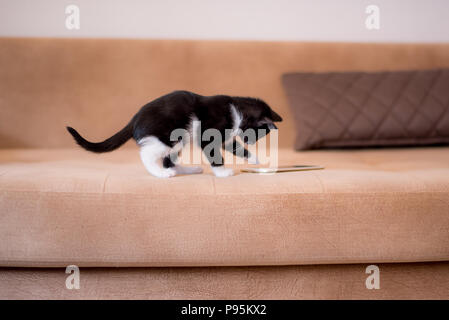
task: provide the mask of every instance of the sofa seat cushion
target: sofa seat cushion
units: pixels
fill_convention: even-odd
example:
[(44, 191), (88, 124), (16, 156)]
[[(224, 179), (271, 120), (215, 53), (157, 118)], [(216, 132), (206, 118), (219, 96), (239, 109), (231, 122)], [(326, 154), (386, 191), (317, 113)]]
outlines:
[(71, 264), (94, 267), (111, 266), (222, 266), (328, 264), (343, 263), (449, 261), (449, 147), (432, 148), (319, 151), (297, 152), (280, 149), (279, 164), (316, 164), (326, 166), (325, 170), (283, 173), (272, 175), (241, 173), (229, 178), (216, 178), (206, 169), (205, 174), (161, 179), (153, 177), (146, 173), (136, 150), (126, 149), (103, 155), (91, 154), (79, 149), (27, 150), (0, 150), (0, 266), (37, 267), (59, 267)]

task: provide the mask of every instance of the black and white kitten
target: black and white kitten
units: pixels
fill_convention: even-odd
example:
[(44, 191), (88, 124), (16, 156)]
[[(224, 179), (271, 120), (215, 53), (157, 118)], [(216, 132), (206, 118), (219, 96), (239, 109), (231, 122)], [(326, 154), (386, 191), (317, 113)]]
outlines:
[[(232, 152), (236, 155), (248, 159), (250, 163), (257, 163), (257, 158), (237, 142), (235, 138), (240, 135), (245, 143), (253, 144), (272, 129), (277, 129), (273, 122), (282, 121), (282, 118), (260, 99), (243, 97), (233, 97), (224, 95), (208, 96), (203, 96), (187, 91), (176, 91), (159, 98), (143, 106), (123, 129), (103, 142), (93, 143), (86, 140), (72, 127), (66, 128), (80, 146), (89, 151), (100, 153), (112, 151), (118, 148), (132, 138), (138, 143), (143, 164), (149, 173), (157, 177), (171, 177), (177, 174), (190, 174), (203, 172), (201, 167), (183, 167), (174, 163), (172, 155), (179, 153), (185, 143), (184, 141), (171, 141), (171, 135), (174, 130), (181, 128), (190, 132), (195, 131), (194, 124), (200, 122), (200, 136), (208, 129), (217, 129), (224, 138), (220, 143), (221, 147)], [(224, 167), (221, 153), (217, 154), (213, 152), (206, 153), (205, 148), (211, 142), (200, 140), (199, 144), (210, 163), (214, 174), (218, 177), (225, 177), (233, 174), (232, 169)], [(242, 134), (248, 129), (255, 129), (256, 136), (252, 138)]]

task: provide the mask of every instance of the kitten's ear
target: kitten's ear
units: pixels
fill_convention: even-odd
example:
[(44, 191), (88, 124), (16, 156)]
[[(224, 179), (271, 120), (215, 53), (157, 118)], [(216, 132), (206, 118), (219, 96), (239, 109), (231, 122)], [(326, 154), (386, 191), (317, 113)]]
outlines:
[(272, 110), (271, 111), (271, 118), (273, 121), (274, 122), (281, 122), (283, 120), (282, 117)]

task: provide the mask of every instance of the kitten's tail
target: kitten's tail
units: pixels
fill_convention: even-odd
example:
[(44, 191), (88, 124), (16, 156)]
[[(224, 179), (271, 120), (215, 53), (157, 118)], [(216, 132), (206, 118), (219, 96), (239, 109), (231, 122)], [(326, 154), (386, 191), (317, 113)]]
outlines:
[(97, 153), (109, 152), (115, 150), (121, 146), (130, 139), (133, 135), (133, 126), (131, 121), (129, 124), (120, 131), (111, 137), (103, 141), (104, 142), (94, 143), (90, 142), (83, 138), (76, 130), (71, 127), (65, 127), (68, 131), (73, 137), (77, 143), (79, 145), (83, 148), (89, 151)]

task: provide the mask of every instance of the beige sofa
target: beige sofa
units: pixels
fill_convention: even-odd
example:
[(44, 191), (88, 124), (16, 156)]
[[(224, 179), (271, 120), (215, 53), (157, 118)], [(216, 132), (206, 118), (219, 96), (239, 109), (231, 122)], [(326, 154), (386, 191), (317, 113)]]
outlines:
[[(292, 71), (424, 69), (449, 66), (449, 45), (309, 43), (281, 43), (208, 41), (61, 39), (3, 39), (0, 46), (0, 298), (178, 298), (267, 299), (328, 298), (332, 299), (421, 298), (449, 299), (449, 147), (432, 147), (389, 149), (336, 150), (293, 152), (294, 126), (280, 80), (281, 73)], [(143, 104), (163, 94), (178, 89), (190, 90), (204, 95), (220, 93), (263, 97), (285, 119), (279, 126), (279, 164), (321, 164), (327, 169), (319, 171), (295, 172), (267, 176), (244, 173), (225, 179), (215, 178), (207, 168), (203, 175), (158, 179), (147, 174), (132, 141), (116, 152), (102, 155), (91, 154), (77, 148), (65, 130), (65, 125), (72, 125), (91, 140), (102, 140), (120, 129)], [(65, 268), (68, 264), (81, 267), (81, 289), (67, 290)], [(371, 264), (379, 265), (381, 289), (367, 290), (365, 268)]]

